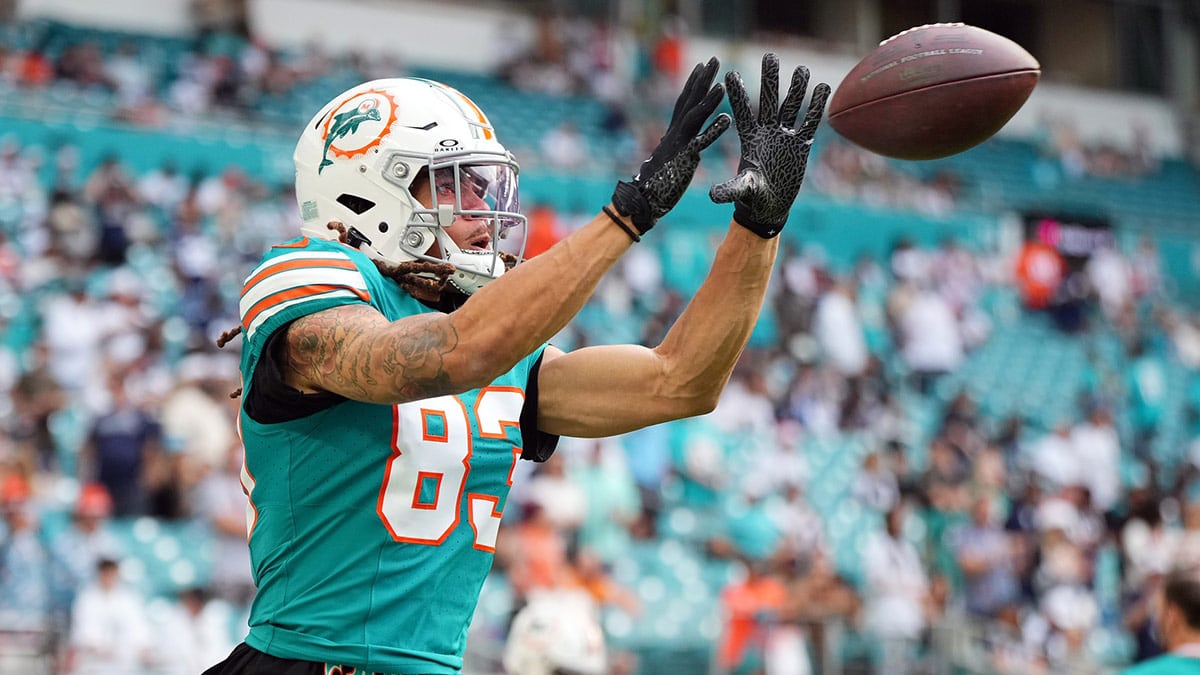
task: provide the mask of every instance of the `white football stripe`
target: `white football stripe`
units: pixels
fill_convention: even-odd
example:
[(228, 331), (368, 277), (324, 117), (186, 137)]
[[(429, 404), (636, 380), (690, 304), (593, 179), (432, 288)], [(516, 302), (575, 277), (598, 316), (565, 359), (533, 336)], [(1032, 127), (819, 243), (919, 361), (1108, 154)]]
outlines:
[(248, 312), (258, 303), (274, 294), (291, 288), (308, 285), (324, 285), (341, 286), (365, 292), (367, 288), (365, 280), (357, 269), (349, 270), (334, 268), (303, 267), (276, 273), (264, 278), (252, 287), (244, 291), (239, 303), (239, 314), (244, 321)]
[(262, 312), (255, 318), (252, 324), (248, 327), (245, 339), (248, 341), (252, 339), (258, 328), (267, 320), (279, 312), (285, 309), (301, 303), (317, 300), (342, 297), (360, 298), (353, 291), (345, 289), (340, 289), (322, 293), (301, 297), (277, 304)]
[(336, 260), (352, 262), (348, 255), (342, 252), (332, 251), (327, 252), (317, 251), (300, 250), (295, 252), (284, 254), (263, 262), (250, 273), (243, 282), (247, 281), (266, 269), (278, 265), (304, 259), (321, 261)]
[(336, 252), (319, 252), (299, 251), (292, 253), (288, 253), (260, 263), (252, 272), (243, 279), (243, 288), (248, 281), (266, 272), (269, 274), (269, 269), (283, 264), (308, 260), (312, 261), (317, 265), (331, 261), (353, 263), (344, 253)]

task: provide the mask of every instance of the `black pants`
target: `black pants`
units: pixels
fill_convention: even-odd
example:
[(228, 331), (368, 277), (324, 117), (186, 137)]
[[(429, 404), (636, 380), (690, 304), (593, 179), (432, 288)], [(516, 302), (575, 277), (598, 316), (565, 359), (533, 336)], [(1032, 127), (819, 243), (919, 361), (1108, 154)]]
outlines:
[(245, 644), (238, 644), (228, 657), (222, 662), (206, 670), (202, 675), (325, 675), (324, 664), (313, 662), (278, 658), (259, 651)]
[(330, 666), (328, 670), (326, 664), (315, 662), (279, 658), (264, 653), (242, 643), (235, 647), (231, 654), (222, 662), (206, 670), (202, 675), (369, 675), (353, 667), (343, 666)]

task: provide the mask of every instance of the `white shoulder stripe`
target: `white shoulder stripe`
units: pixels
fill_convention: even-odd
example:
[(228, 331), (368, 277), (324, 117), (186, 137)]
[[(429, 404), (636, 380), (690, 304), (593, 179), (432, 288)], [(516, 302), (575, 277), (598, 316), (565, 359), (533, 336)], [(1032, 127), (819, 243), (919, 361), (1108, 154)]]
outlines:
[(250, 288), (244, 291), (239, 302), (239, 312), (242, 318), (257, 304), (275, 293), (300, 286), (319, 285), (340, 286), (365, 292), (367, 291), (366, 281), (358, 270), (351, 270), (332, 268), (320, 268), (303, 267), (295, 269), (282, 271), (265, 277)]
[(359, 298), (356, 294), (344, 288), (324, 293), (306, 296), (280, 303), (258, 314), (248, 328), (245, 338), (247, 341), (251, 340), (258, 329), (263, 323), (276, 314), (283, 310), (301, 303), (325, 299), (342, 297)]
[(342, 252), (334, 251), (313, 251), (301, 250), (292, 252), (264, 261), (249, 274), (244, 281), (248, 280), (274, 266), (303, 260), (326, 261), (334, 260), (339, 261), (352, 262), (348, 255)]

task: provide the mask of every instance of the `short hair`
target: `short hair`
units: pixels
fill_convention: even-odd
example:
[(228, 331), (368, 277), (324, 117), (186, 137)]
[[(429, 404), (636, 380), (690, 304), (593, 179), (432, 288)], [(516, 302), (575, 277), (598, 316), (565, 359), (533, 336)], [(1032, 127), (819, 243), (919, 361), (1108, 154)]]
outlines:
[(1175, 569), (1168, 573), (1163, 582), (1163, 596), (1165, 601), (1177, 607), (1183, 614), (1187, 623), (1190, 628), (1200, 630), (1200, 567), (1186, 567)]

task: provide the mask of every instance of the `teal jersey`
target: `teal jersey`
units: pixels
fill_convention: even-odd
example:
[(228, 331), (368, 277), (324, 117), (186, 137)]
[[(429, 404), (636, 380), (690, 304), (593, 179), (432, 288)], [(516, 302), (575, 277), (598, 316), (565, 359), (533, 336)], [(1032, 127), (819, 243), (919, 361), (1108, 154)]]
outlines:
[[(249, 544), (257, 593), (250, 615), (249, 646), (279, 657), (348, 665), (385, 673), (456, 673), (461, 670), (468, 626), (483, 582), (490, 569), (501, 515), (522, 445), (520, 422), (529, 372), (541, 354), (541, 348), (485, 388), (392, 406), (346, 401), (293, 421), (261, 424), (249, 418), (243, 405), (239, 422), (246, 455), (242, 479), (249, 498)], [(243, 384), (248, 393), (263, 346), (274, 331), (301, 316), (342, 304), (367, 303), (391, 320), (430, 311), (381, 274), (364, 254), (333, 242), (299, 239), (270, 250), (247, 280), (240, 304), (244, 342), (242, 361)]]
[(1193, 656), (1169, 653), (1139, 663), (1123, 671), (1123, 675), (1200, 675), (1200, 659)]

